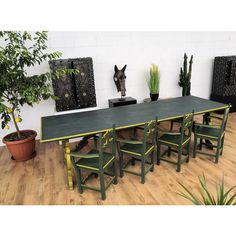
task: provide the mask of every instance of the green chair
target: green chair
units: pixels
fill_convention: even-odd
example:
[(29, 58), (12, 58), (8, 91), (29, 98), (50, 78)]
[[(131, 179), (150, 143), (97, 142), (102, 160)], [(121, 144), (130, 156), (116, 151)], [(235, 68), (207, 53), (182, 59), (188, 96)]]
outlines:
[[(156, 124), (157, 124), (156, 120), (148, 122), (144, 125), (144, 130), (141, 126), (141, 129), (143, 129), (143, 139), (139, 140), (136, 138), (129, 140), (117, 138), (117, 142), (118, 150), (120, 161), (120, 177), (123, 177), (125, 172), (139, 176), (141, 176), (141, 183), (144, 184), (145, 182), (145, 178), (146, 174), (150, 171), (154, 172), (154, 163), (156, 136)], [(135, 165), (135, 161), (140, 161), (141, 163), (141, 171), (139, 172), (135, 172), (127, 169), (128, 165), (130, 164)], [(124, 165), (124, 153), (129, 158), (128, 162)], [(151, 162), (147, 162), (147, 159), (150, 155)], [(145, 164), (149, 164), (148, 168), (146, 170), (145, 168)]]
[[(88, 189), (97, 191), (101, 193), (102, 200), (106, 200), (106, 194), (105, 192), (109, 186), (113, 183), (113, 184), (117, 184), (116, 159), (116, 143), (115, 130), (115, 126), (113, 126), (113, 129), (108, 130), (104, 133), (100, 133), (98, 139), (98, 149), (93, 149), (86, 154), (81, 154), (77, 148), (70, 153), (73, 165), (76, 171), (77, 183), (79, 191), (82, 195), (84, 189)], [(100, 189), (92, 186), (88, 186), (85, 184), (88, 179), (95, 174), (99, 176), (100, 182)], [(81, 170), (86, 170), (91, 173), (86, 178), (82, 179), (81, 174)], [(104, 175), (108, 175), (112, 177), (109, 182), (105, 187)], [(111, 153), (104, 150), (111, 147)], [(112, 171), (108, 170), (111, 166)]]
[[(181, 127), (179, 132), (170, 131), (166, 131), (159, 129), (157, 130), (163, 133), (157, 140), (157, 163), (159, 166), (161, 160), (177, 165), (177, 167), (176, 171), (179, 172), (181, 171), (181, 164), (184, 162), (189, 162), (190, 148), (191, 135), (192, 131), (193, 119), (193, 112), (189, 114), (188, 114), (183, 117)], [(178, 153), (178, 155), (177, 162), (170, 160), (165, 156), (167, 154), (169, 158), (170, 156), (172, 151)], [(161, 145), (167, 146), (168, 148), (161, 155)], [(184, 154), (184, 149), (186, 149), (186, 151)], [(182, 157), (185, 156), (184, 158)]]
[[(223, 117), (220, 117), (212, 115), (204, 116), (203, 122), (202, 124), (196, 123), (195, 122), (194, 129), (194, 144), (193, 155), (194, 159), (196, 157), (196, 153), (199, 153), (210, 156), (215, 157), (215, 163), (218, 163), (219, 158), (223, 153), (223, 147), (225, 134), (225, 130), (229, 112), (230, 108), (230, 104), (225, 110)], [(213, 154), (202, 152), (197, 150), (198, 143), (198, 139), (200, 140), (199, 145), (199, 149), (201, 150), (202, 149), (203, 139), (211, 140), (215, 144), (212, 144), (212, 147), (217, 149), (215, 154)], [(221, 124), (219, 125), (206, 124), (205, 120), (209, 119), (213, 120), (216, 119), (221, 121)]]

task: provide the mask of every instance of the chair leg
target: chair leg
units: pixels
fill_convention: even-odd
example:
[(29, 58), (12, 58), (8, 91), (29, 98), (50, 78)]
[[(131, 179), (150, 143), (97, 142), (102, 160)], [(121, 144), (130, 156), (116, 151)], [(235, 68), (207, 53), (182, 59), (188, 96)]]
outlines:
[(221, 140), (219, 140), (217, 144), (217, 148), (216, 153), (215, 163), (217, 164), (219, 159), (220, 153), (221, 144)]
[(224, 143), (224, 135), (221, 142), (221, 150), (220, 155), (224, 154), (223, 153)]
[(151, 155), (151, 164), (152, 166), (150, 170), (152, 173), (154, 170), (154, 163), (155, 153), (155, 149)]
[(93, 138), (94, 142), (94, 146), (96, 150), (98, 147), (98, 142), (96, 138), (96, 137)]
[(115, 159), (113, 162), (113, 173), (115, 177), (114, 180), (113, 184), (115, 184), (115, 186), (118, 182), (117, 175), (117, 163)]
[(171, 155), (171, 147), (168, 147), (168, 151), (167, 152), (169, 158)]
[(77, 182), (77, 184), (79, 192), (80, 193), (82, 194), (83, 192), (82, 184), (81, 171), (79, 168), (76, 168)]
[(193, 158), (196, 158), (196, 154), (197, 144), (197, 137), (198, 136), (194, 135), (194, 141), (193, 154)]
[(188, 163), (189, 162), (190, 154), (190, 140), (187, 146), (187, 157), (186, 162)]
[(173, 129), (173, 127), (174, 123), (172, 119), (171, 122), (170, 131), (174, 130)]
[(136, 139), (137, 139), (138, 134), (137, 133), (137, 129), (135, 127), (133, 130), (133, 138)]
[(141, 183), (144, 184), (145, 182), (145, 160), (144, 156), (142, 156), (141, 165)]
[(120, 153), (120, 177), (122, 178), (124, 175), (123, 166), (124, 168), (123, 154), (124, 153)]
[(157, 165), (160, 165), (160, 161), (161, 149), (160, 151), (161, 145), (159, 144), (157, 144)]
[(182, 151), (182, 147), (179, 147), (178, 150), (178, 158), (176, 171), (179, 172), (181, 171), (181, 163)]
[(101, 171), (99, 172), (100, 180), (100, 188), (102, 200), (105, 200), (106, 199), (105, 186), (104, 175), (103, 171)]
[(199, 149), (202, 150), (202, 146), (203, 140), (201, 137), (200, 140)]
[(136, 158), (132, 157), (131, 162), (132, 166), (135, 166), (135, 159)]

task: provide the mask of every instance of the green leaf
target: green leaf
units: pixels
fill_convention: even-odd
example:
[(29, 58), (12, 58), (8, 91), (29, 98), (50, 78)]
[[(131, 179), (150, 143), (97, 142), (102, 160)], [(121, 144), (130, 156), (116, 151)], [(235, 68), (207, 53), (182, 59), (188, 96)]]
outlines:
[(236, 188), (236, 186), (231, 187), (228, 191), (227, 190), (223, 197), (224, 198), (224, 202), (222, 202), (226, 205), (229, 205), (227, 204), (226, 204), (228, 195), (231, 193), (234, 188)]
[[(53, 92), (51, 90), (51, 80), (56, 77), (54, 72), (50, 72), (38, 75), (28, 75), (27, 70), (28, 67), (33, 67), (51, 58), (52, 59), (59, 58), (62, 54), (58, 51), (48, 54), (46, 50), (47, 48), (47, 41), (48, 37), (45, 31), (32, 33), (25, 31), (26, 32), (14, 31), (2, 31), (0, 34), (0, 40), (5, 41), (5, 42), (0, 48), (0, 112), (2, 115), (2, 127), (4, 127), (9, 119), (9, 115), (5, 113), (5, 102), (11, 104), (20, 114), (20, 108), (25, 104), (32, 106), (36, 103), (54, 96)], [(76, 70), (62, 70), (59, 74), (61, 76), (79, 72)]]
[(146, 79), (147, 81), (148, 86), (150, 91), (150, 93), (154, 94), (159, 93), (159, 88), (160, 78), (158, 68), (156, 65), (152, 64), (152, 65), (149, 72), (150, 75), (149, 78)]
[(188, 191), (188, 188), (183, 185), (182, 183), (178, 182), (181, 186), (187, 193), (187, 195), (182, 192), (177, 193), (180, 195), (181, 195), (181, 194), (186, 197), (187, 196), (188, 198), (187, 199), (191, 200), (193, 203), (197, 205), (201, 205), (202, 204), (200, 200), (191, 193), (189, 189)]
[(233, 204), (233, 200), (234, 201), (236, 197), (236, 192), (229, 200), (225, 202), (225, 205), (235, 205), (236, 204), (236, 200)]
[(201, 186), (207, 197), (207, 201), (211, 204), (213, 205), (215, 201), (214, 198), (213, 198), (208, 190), (207, 184), (206, 181), (205, 176), (203, 173), (203, 178), (202, 180), (199, 176), (199, 181)]
[(199, 192), (202, 199), (202, 201), (192, 194), (190, 190), (182, 184), (178, 182), (181, 185), (185, 192), (177, 192), (177, 194), (189, 200), (196, 205), (202, 204), (207, 205), (236, 205), (236, 200), (235, 202), (236, 197), (236, 193), (235, 193), (227, 200), (228, 195), (229, 195), (236, 186), (231, 187), (229, 190), (224, 193), (225, 189), (224, 180), (224, 175), (220, 184), (215, 184), (217, 199), (216, 201), (214, 195), (209, 192), (206, 180), (204, 173), (203, 172), (203, 176), (198, 178), (200, 185)]

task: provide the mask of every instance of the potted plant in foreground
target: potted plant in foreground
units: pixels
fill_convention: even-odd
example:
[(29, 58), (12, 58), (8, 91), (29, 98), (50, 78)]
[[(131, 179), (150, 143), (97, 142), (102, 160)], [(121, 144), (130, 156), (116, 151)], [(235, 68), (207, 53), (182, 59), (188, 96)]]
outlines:
[(233, 194), (233, 191), (236, 187), (236, 185), (226, 190), (224, 181), (224, 177), (223, 175), (221, 183), (216, 183), (215, 186), (216, 193), (214, 194), (211, 192), (209, 190), (206, 179), (204, 174), (204, 172), (202, 177), (198, 177), (200, 184), (198, 188), (199, 194), (199, 196), (197, 196), (193, 193), (191, 191), (188, 187), (179, 182), (180, 185), (183, 189), (183, 191), (178, 191), (178, 193), (177, 194), (193, 203), (193, 204), (198, 205), (236, 205), (236, 195), (235, 191)]
[(55, 98), (51, 90), (51, 80), (67, 73), (72, 73), (72, 71), (67, 69), (61, 69), (52, 74), (50, 72), (37, 75), (28, 75), (27, 68), (32, 67), (45, 61), (55, 59), (61, 56), (61, 52), (46, 53), (47, 32), (35, 32), (34, 34), (30, 34), (27, 32), (21, 32), (5, 31), (0, 33), (0, 40), (1, 44), (0, 49), (0, 105), (1, 123), (2, 129), (10, 129), (9, 121), (14, 124), (16, 132), (11, 133), (3, 137), (3, 141), (7, 146), (14, 160), (20, 161), (32, 158), (36, 155), (35, 148), (35, 138), (37, 134), (35, 130), (20, 130), (18, 125), (22, 120), (20, 115), (21, 107), (26, 104), (32, 106), (36, 103), (51, 98)]
[(150, 91), (150, 95), (151, 101), (156, 101), (158, 99), (159, 95), (159, 88), (160, 78), (158, 68), (158, 66), (153, 64), (152, 65), (150, 69), (150, 77), (148, 78), (147, 79), (148, 86)]

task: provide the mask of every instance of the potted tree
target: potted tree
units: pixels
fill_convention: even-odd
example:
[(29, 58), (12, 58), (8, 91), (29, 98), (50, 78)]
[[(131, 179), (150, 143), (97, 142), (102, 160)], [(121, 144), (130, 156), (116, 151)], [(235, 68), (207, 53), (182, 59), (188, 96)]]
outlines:
[(0, 33), (0, 41), (2, 45), (0, 48), (0, 105), (1, 123), (2, 129), (9, 129), (10, 127), (9, 122), (13, 122), (16, 131), (3, 137), (3, 143), (5, 143), (14, 160), (19, 161), (27, 160), (34, 157), (36, 155), (35, 148), (35, 138), (37, 134), (35, 130), (20, 130), (18, 125), (22, 120), (20, 113), (22, 106), (26, 104), (30, 106), (43, 100), (51, 98), (55, 98), (51, 90), (51, 79), (54, 79), (64, 74), (73, 73), (73, 70), (65, 69), (60, 69), (53, 73), (45, 73), (37, 75), (28, 75), (27, 68), (32, 67), (45, 61), (55, 59), (61, 56), (61, 52), (46, 53), (47, 46), (46, 44), (48, 37), (46, 32), (36, 32), (33, 34), (26, 32), (21, 32), (5, 31)]
[(150, 95), (151, 101), (156, 101), (158, 99), (159, 95), (159, 88), (160, 78), (158, 68), (158, 66), (153, 64), (152, 65), (150, 69), (150, 75), (148, 79), (147, 77), (147, 83), (150, 91)]

